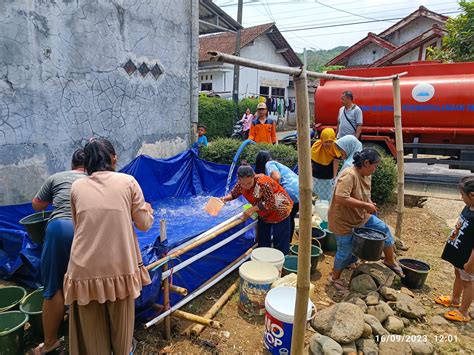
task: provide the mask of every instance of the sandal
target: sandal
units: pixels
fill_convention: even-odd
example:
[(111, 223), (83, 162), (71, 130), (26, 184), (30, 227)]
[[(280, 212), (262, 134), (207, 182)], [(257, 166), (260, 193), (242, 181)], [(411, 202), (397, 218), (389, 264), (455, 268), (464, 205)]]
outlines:
[(460, 303), (453, 304), (451, 301), (451, 297), (449, 296), (439, 296), (434, 299), (435, 303), (442, 305), (446, 307), (453, 307), (458, 308), (460, 307)]
[(468, 322), (472, 319), (468, 316), (464, 316), (459, 310), (451, 310), (453, 311), (448, 311), (448, 312), (444, 314), (444, 316), (447, 320), (461, 322)]
[(61, 344), (60, 340), (59, 340), (49, 349), (45, 350), (44, 347), (44, 343), (40, 343), (37, 347), (32, 350), (32, 354), (36, 355), (40, 355), (47, 354), (51, 353), (60, 348)]
[(403, 271), (399, 265), (393, 265), (389, 264), (384, 261), (383, 263), (386, 267), (390, 268), (393, 272), (402, 278), (406, 277), (405, 276), (403, 272)]
[(329, 283), (339, 292), (345, 291), (349, 290), (347, 288), (340, 279), (333, 279), (331, 275), (328, 278)]

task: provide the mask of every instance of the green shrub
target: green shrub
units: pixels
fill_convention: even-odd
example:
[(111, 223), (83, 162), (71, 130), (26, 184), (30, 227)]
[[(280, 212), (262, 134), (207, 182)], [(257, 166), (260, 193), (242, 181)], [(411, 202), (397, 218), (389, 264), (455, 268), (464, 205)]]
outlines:
[(252, 114), (255, 114), (257, 105), (258, 103), (258, 99), (246, 98), (240, 101), (238, 105), (239, 117), (242, 117), (246, 110), (246, 108), (250, 108)]
[(385, 153), (381, 153), (381, 161), (372, 177), (372, 200), (377, 203), (381, 205), (391, 203), (394, 201), (394, 190), (396, 186), (397, 182), (397, 174), (396, 161), (390, 156)]
[(199, 96), (198, 118), (199, 124), (204, 124), (207, 128), (206, 136), (211, 140), (220, 137), (230, 136), (235, 122), (235, 104), (230, 100), (214, 97)]
[[(297, 151), (292, 146), (264, 144), (248, 144), (239, 158), (238, 164), (243, 160), (245, 160), (251, 164), (255, 164), (255, 157), (260, 150), (269, 150), (273, 158), (274, 159), (292, 168), (297, 164)], [(220, 138), (209, 143), (208, 147), (203, 147), (200, 151), (200, 157), (205, 160), (217, 163), (226, 164), (230, 165), (234, 156), (242, 142), (237, 140), (226, 138)]]

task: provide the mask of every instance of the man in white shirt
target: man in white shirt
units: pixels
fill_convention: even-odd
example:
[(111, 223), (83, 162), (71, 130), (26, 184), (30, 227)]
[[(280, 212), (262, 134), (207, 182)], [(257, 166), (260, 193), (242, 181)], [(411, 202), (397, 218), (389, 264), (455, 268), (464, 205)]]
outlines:
[(353, 102), (353, 95), (351, 91), (344, 91), (341, 97), (341, 101), (343, 106), (339, 109), (338, 121), (337, 136), (338, 139), (343, 137), (347, 135), (353, 135), (359, 140), (362, 132), (363, 118), (362, 110), (355, 104)]

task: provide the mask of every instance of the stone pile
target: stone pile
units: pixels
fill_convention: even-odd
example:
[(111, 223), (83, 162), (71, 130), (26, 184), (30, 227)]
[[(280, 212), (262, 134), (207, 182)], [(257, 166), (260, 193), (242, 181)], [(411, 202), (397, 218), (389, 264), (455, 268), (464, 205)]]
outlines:
[(353, 273), (350, 285), (350, 293), (345, 297), (343, 302), (334, 305), (318, 312), (312, 321), (311, 326), (317, 332), (310, 339), (309, 353), (313, 355), (331, 355), (348, 354), (352, 355), (419, 354), (432, 354), (434, 350), (433, 346), (428, 340), (421, 336), (405, 334), (406, 328), (413, 322), (423, 321), (426, 314), (425, 309), (416, 301), (412, 292), (400, 285), (400, 278), (388, 268), (378, 263), (361, 264)]

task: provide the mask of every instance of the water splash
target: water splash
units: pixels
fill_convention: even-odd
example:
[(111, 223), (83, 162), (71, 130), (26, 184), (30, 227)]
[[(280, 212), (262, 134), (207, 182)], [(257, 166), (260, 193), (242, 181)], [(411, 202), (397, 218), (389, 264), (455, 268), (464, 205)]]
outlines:
[(249, 144), (256, 144), (255, 142), (249, 139), (248, 139), (243, 142), (242, 143), (234, 156), (229, 172), (225, 189), (225, 195), (227, 195), (229, 191), (232, 178), (235, 167), (237, 163), (238, 159), (246, 146)]

